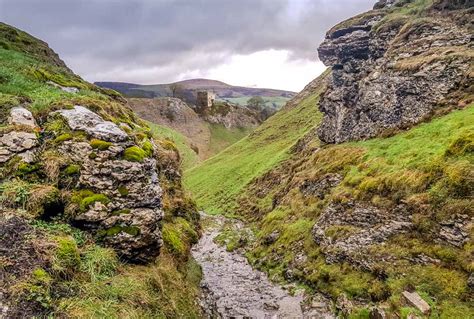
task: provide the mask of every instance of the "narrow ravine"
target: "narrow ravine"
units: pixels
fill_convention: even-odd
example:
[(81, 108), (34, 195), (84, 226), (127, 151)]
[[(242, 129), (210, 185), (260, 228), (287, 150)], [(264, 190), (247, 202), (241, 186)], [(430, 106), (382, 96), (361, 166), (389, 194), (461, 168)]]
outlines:
[(330, 314), (328, 305), (324, 301), (305, 307), (303, 292), (298, 293), (293, 296), (286, 290), (270, 281), (264, 273), (254, 269), (241, 254), (229, 252), (223, 247), (214, 242), (215, 237), (219, 234), (225, 219), (221, 217), (202, 216), (207, 220), (203, 235), (198, 243), (193, 247), (192, 254), (195, 259), (202, 267), (203, 279), (201, 283), (202, 295), (201, 303), (207, 316), (211, 318), (256, 318), (260, 319), (281, 318), (335, 318)]

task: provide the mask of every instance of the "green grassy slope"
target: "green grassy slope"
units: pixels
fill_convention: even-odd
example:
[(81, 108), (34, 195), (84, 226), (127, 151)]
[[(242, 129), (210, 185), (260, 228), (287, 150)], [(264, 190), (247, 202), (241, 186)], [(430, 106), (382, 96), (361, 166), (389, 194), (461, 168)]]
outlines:
[(166, 139), (172, 141), (178, 150), (181, 157), (181, 165), (184, 170), (193, 167), (199, 163), (199, 159), (196, 153), (190, 146), (190, 142), (185, 136), (178, 132), (168, 127), (148, 122), (152, 132), (159, 138)]
[[(254, 181), (239, 198), (239, 211), (245, 219), (254, 221), (254, 227), (258, 230), (256, 243), (251, 247), (248, 256), (253, 264), (277, 280), (283, 280), (290, 271), (293, 279), (336, 298), (343, 292), (350, 298), (374, 302), (384, 302), (395, 313), (414, 311), (404, 307), (400, 294), (407, 287), (414, 287), (433, 307), (432, 318), (469, 318), (474, 316), (474, 309), (467, 284), (467, 278), (474, 268), (472, 261), (473, 245), (472, 239), (460, 249), (434, 240), (441, 224), (456, 214), (474, 215), (473, 203), (474, 141), (474, 104), (388, 138), (378, 138), (365, 141), (326, 146), (317, 151), (311, 150), (296, 154), (259, 180)], [(382, 209), (389, 209), (402, 202), (406, 204), (413, 213), (415, 228), (412, 232), (395, 236), (384, 244), (375, 245), (365, 258), (377, 260), (376, 273), (361, 270), (348, 264), (327, 264), (311, 233), (315, 221), (329, 202), (347, 202), (349, 199), (368, 203)], [(344, 180), (323, 199), (302, 194), (299, 187), (307, 180), (315, 180), (329, 173), (339, 173)], [(421, 255), (439, 260), (438, 264), (413, 264), (409, 260)], [(332, 228), (333, 236), (346, 236), (349, 228)], [(265, 239), (275, 231), (281, 235), (276, 242), (269, 244)], [(296, 262), (295, 258), (302, 255), (306, 256), (305, 262)]]
[(209, 124), (209, 127), (211, 135), (210, 142), (210, 147), (209, 145), (211, 156), (215, 155), (222, 151), (226, 148), (247, 136), (253, 131), (253, 128), (232, 128), (226, 129), (223, 125), (219, 124)]
[(251, 134), (212, 158), (197, 167), (190, 170), (185, 174), (185, 184), (193, 193), (199, 206), (211, 213), (231, 213), (235, 208), (237, 196), (252, 179), (259, 176), (290, 156), (289, 151), (296, 142), (318, 123), (321, 115), (316, 111), (315, 106), (319, 98), (319, 92), (315, 92), (295, 108), (285, 109), (276, 114), (264, 123)]

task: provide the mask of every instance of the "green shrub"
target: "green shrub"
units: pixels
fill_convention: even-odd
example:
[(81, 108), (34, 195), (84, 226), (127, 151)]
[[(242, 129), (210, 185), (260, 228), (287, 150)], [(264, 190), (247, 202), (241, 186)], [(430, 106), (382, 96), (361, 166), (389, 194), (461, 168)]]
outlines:
[(111, 145), (112, 147), (113, 143), (97, 139), (92, 139), (90, 142), (90, 144), (93, 149), (102, 150), (107, 150)]
[(124, 151), (124, 159), (129, 161), (136, 162), (141, 162), (147, 157), (147, 153), (141, 148), (137, 146), (133, 146), (128, 148)]

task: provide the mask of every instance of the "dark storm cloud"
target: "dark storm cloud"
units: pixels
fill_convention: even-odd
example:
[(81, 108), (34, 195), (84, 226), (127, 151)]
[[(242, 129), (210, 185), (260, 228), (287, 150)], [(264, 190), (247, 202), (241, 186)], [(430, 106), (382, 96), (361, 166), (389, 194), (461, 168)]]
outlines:
[(76, 72), (91, 80), (105, 80), (98, 78), (113, 70), (123, 73), (130, 73), (133, 80), (147, 82), (146, 75), (140, 76), (140, 70), (160, 68), (160, 81), (171, 80), (181, 73), (207, 68), (223, 62), (233, 54), (246, 54), (268, 49), (289, 50), (293, 59), (306, 58), (317, 59), (316, 49), (328, 28), (343, 19), (370, 8), (376, 0), (154, 0), (0, 0), (0, 20), (24, 30), (48, 42)]

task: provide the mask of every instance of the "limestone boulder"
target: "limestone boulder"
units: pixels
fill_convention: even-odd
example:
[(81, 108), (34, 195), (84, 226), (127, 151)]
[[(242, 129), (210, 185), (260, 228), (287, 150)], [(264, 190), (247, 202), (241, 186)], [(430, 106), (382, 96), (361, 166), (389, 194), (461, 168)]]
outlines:
[(376, 5), (376, 9), (342, 23), (330, 30), (318, 50), (321, 61), (332, 69), (331, 78), (318, 106), (324, 116), (318, 132), (319, 138), (326, 143), (340, 143), (353, 140), (361, 140), (374, 137), (380, 134), (410, 127), (430, 117), (441, 104), (456, 105), (463, 95), (459, 93), (472, 82), (470, 67), (472, 63), (472, 32), (466, 24), (458, 23), (454, 12), (430, 10), (422, 24), (410, 21), (406, 23), (391, 23), (384, 19), (392, 6), (406, 5), (406, 1), (382, 0)]
[[(13, 153), (17, 153), (32, 149), (34, 147), (38, 144), (38, 140), (36, 134), (27, 132), (19, 131), (13, 131), (0, 137), (0, 144), (2, 148), (8, 151)], [(5, 153), (5, 151), (2, 152)]]
[(371, 270), (373, 265), (379, 261), (377, 257), (370, 258), (369, 249), (375, 245), (382, 244), (395, 235), (405, 233), (411, 230), (413, 226), (410, 214), (405, 207), (401, 205), (390, 210), (383, 210), (367, 204), (352, 201), (345, 203), (331, 203), (323, 212), (319, 217), (314, 226), (312, 232), (314, 240), (320, 247), (328, 263), (335, 263), (347, 261), (366, 270)]
[(10, 115), (8, 119), (8, 123), (11, 125), (20, 125), (32, 128), (38, 127), (37, 126), (36, 122), (31, 112), (25, 108), (23, 107), (15, 107), (10, 110)]
[(402, 294), (406, 301), (409, 305), (416, 308), (420, 311), (425, 315), (427, 315), (430, 313), (431, 309), (428, 303), (424, 300), (421, 297), (418, 293), (414, 292), (403, 291)]
[(128, 139), (128, 135), (113, 122), (103, 120), (103, 118), (97, 114), (82, 106), (76, 105), (73, 109), (56, 111), (57, 113), (63, 116), (72, 130), (84, 131), (92, 136), (92, 137), (107, 141), (118, 142), (124, 141)]

